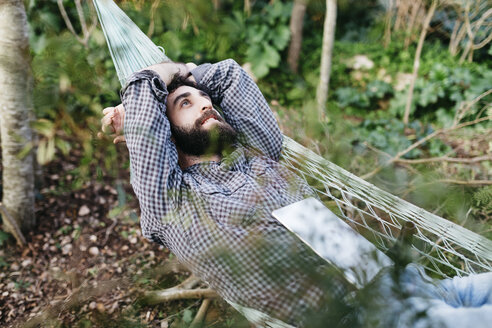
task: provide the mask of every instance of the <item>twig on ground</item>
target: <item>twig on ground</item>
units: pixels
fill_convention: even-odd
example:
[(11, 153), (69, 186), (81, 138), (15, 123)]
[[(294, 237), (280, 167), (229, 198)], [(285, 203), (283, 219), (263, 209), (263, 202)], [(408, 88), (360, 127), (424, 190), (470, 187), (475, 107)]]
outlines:
[(106, 229), (105, 233), (105, 237), (102, 243), (102, 245), (106, 245), (107, 242), (109, 237), (117, 223), (118, 222), (116, 218), (114, 218), (112, 224)]
[(172, 288), (179, 289), (177, 288), (186, 289), (191, 289), (197, 286), (201, 281), (199, 278), (193, 275), (192, 275), (186, 279), (178, 285)]
[(219, 298), (218, 294), (213, 290), (209, 288), (203, 289), (175, 289), (174, 287), (169, 289), (154, 291), (150, 291), (144, 292), (143, 301), (148, 304), (157, 304), (162, 302), (166, 302), (174, 300), (187, 299), (213, 298)]
[(204, 299), (194, 319), (190, 325), (190, 328), (194, 328), (201, 327), (203, 322), (209, 306), (211, 302), (211, 300), (207, 298), (208, 299)]

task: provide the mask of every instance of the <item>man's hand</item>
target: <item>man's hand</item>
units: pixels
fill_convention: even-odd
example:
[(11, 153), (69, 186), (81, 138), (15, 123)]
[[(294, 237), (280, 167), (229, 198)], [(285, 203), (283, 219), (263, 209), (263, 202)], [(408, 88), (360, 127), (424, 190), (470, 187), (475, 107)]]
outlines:
[[(124, 124), (125, 112), (123, 105), (121, 104), (115, 107), (108, 107), (103, 110), (104, 117), (101, 119), (102, 129), (103, 133), (98, 134), (101, 138), (103, 134), (109, 134), (114, 137), (113, 141), (114, 145), (121, 142), (125, 142), (125, 138), (123, 134), (123, 128)], [(184, 63), (162, 63), (150, 66), (142, 70), (153, 70), (158, 73), (166, 84), (170, 82), (174, 74), (178, 73), (185, 76), (189, 75), (189, 72), (197, 66), (196, 64), (192, 63), (182, 64)], [(188, 79), (195, 81), (191, 74)]]
[(175, 74), (183, 75), (184, 76), (188, 76), (189, 72), (188, 66), (182, 63), (165, 62), (167, 63), (161, 63), (149, 66), (141, 70), (152, 70), (158, 74), (166, 85), (167, 85), (171, 82), (172, 78)]
[(123, 134), (123, 128), (124, 124), (125, 112), (123, 105), (119, 104), (118, 106), (114, 107), (108, 107), (103, 110), (104, 117), (101, 119), (102, 129), (103, 133), (107, 134), (111, 134), (114, 138), (112, 143), (116, 144), (120, 142), (125, 142), (125, 138)]
[[(189, 62), (191, 63), (186, 63), (186, 66), (189, 72), (190, 72), (195, 68), (197, 67), (197, 65), (193, 63)], [(196, 81), (193, 75), (190, 74), (192, 73), (190, 73), (188, 79), (194, 82), (196, 82)]]

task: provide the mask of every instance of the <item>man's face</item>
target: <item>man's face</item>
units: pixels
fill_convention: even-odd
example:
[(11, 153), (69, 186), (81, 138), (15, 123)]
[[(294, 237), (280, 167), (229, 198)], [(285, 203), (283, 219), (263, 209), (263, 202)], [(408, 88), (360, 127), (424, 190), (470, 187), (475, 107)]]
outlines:
[(206, 154), (218, 154), (226, 147), (233, 143), (236, 138), (236, 132), (220, 115), (213, 107), (210, 97), (204, 92), (198, 89), (188, 86), (181, 86), (168, 95), (166, 105), (168, 118), (171, 124), (172, 133), (177, 147), (185, 153), (190, 155), (199, 156)]

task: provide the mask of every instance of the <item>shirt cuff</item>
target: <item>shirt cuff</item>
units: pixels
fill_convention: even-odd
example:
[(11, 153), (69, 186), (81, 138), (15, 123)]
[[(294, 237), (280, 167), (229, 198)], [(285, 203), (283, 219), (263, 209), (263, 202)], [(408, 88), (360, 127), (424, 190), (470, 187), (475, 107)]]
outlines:
[(128, 79), (124, 86), (121, 90), (120, 95), (122, 99), (128, 87), (133, 83), (140, 80), (147, 80), (150, 82), (152, 90), (159, 101), (164, 102), (166, 97), (168, 94), (167, 88), (165, 84), (158, 73), (152, 70), (144, 70), (133, 73)]
[(196, 82), (199, 83), (207, 71), (211, 68), (212, 64), (208, 63), (206, 63), (198, 66), (192, 70), (191, 69), (191, 73), (195, 79)]

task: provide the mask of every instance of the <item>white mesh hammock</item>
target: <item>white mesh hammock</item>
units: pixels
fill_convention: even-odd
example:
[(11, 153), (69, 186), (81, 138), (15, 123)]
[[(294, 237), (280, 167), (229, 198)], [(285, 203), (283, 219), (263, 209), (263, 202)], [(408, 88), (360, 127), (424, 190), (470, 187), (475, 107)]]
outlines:
[[(443, 277), (457, 275), (461, 276), (479, 272), (492, 271), (492, 241), (401, 199), (372, 185), (323, 158), (284, 135), (284, 140), (282, 160), (285, 165), (308, 181), (314, 181), (318, 194), (322, 200), (335, 204), (338, 209), (337, 214), (375, 244), (381, 250), (386, 251), (393, 245), (402, 226), (407, 222), (413, 222), (416, 227), (411, 248), (419, 258), (419, 262), (429, 270)], [(93, 0), (120, 81), (122, 85), (133, 72), (157, 63), (170, 60), (164, 53), (164, 49), (155, 45), (112, 0)]]

